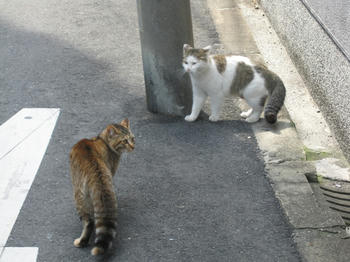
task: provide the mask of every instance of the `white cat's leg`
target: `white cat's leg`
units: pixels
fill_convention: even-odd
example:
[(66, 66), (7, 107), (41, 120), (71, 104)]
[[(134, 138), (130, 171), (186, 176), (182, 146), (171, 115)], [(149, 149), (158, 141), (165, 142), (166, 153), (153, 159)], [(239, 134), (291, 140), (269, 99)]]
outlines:
[(262, 113), (263, 109), (262, 107), (260, 108), (253, 109), (253, 111), (251, 115), (247, 118), (246, 117), (246, 121), (250, 123), (254, 123), (258, 121), (259, 121), (261, 113)]
[(216, 96), (210, 97), (211, 113), (209, 120), (215, 122), (219, 120), (220, 115), (222, 107), (224, 101), (224, 97), (220, 95), (218, 95)]
[(246, 118), (246, 122), (253, 123), (258, 121), (263, 110), (265, 101), (268, 94), (268, 93), (265, 87), (262, 82), (257, 82), (254, 84), (248, 85), (243, 92), (243, 96), (247, 103), (251, 106), (252, 110), (251, 114)]
[(243, 118), (248, 118), (251, 114), (253, 111), (253, 109), (252, 108), (248, 110), (241, 113), (240, 116)]
[(261, 105), (261, 99), (246, 99), (247, 103), (252, 107), (252, 111), (251, 113), (246, 119), (247, 122), (252, 123), (257, 122), (260, 118), (260, 116), (263, 110), (263, 105)]
[(191, 114), (186, 116), (185, 119), (187, 121), (191, 122), (196, 120), (200, 112), (207, 97), (207, 96), (201, 89), (194, 87), (193, 88), (193, 102)]

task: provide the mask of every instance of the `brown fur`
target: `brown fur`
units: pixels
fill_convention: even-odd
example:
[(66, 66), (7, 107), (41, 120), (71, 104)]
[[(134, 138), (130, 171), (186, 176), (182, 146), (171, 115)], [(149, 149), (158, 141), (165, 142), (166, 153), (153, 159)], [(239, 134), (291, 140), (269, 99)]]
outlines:
[(191, 47), (188, 45), (187, 44), (184, 48), (183, 56), (184, 58), (191, 55), (197, 58), (206, 62), (208, 61), (208, 57), (207, 55), (209, 50), (201, 49), (195, 49)]
[(102, 254), (111, 246), (112, 241), (116, 234), (117, 201), (113, 184), (113, 177), (117, 169), (122, 152), (127, 151), (131, 152), (134, 148), (134, 137), (129, 128), (129, 121), (126, 119), (119, 124), (112, 124), (107, 126), (98, 136), (91, 139), (83, 139), (73, 146), (70, 155), (70, 164), (76, 207), (79, 215), (83, 223), (83, 230), (81, 236), (73, 242), (76, 247), (82, 247), (87, 245), (95, 224), (96, 235), (95, 246), (91, 252), (93, 255)]
[(253, 80), (254, 76), (254, 72), (251, 66), (244, 64), (246, 63), (241, 62), (237, 64), (236, 72), (234, 80), (232, 83), (231, 88), (231, 94), (236, 95), (241, 95), (242, 90)]
[(218, 72), (222, 74), (224, 71), (225, 73), (226, 68), (227, 60), (226, 62), (226, 57), (223, 55), (215, 55), (214, 57), (213, 55), (214, 62), (215, 60), (216, 67), (218, 71)]

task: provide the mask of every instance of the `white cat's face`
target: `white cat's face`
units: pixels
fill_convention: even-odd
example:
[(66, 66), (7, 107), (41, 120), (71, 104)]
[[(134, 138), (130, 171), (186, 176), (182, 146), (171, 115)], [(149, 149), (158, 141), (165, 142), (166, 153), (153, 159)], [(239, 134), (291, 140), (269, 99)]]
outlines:
[(208, 54), (211, 48), (210, 46), (200, 49), (196, 49), (187, 44), (185, 44), (183, 48), (183, 67), (185, 71), (191, 74), (197, 73), (198, 72), (207, 67), (208, 67)]
[(207, 63), (191, 55), (184, 58), (183, 63), (183, 67), (186, 72), (190, 73), (194, 73), (196, 72)]

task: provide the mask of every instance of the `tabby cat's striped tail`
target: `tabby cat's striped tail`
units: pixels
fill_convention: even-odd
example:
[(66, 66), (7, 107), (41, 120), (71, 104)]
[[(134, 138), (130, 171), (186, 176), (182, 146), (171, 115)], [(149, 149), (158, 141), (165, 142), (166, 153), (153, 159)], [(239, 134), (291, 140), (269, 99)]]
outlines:
[(277, 120), (277, 115), (284, 103), (285, 96), (286, 94), (286, 90), (282, 80), (278, 79), (275, 86), (272, 90), (268, 90), (269, 92), (269, 97), (267, 103), (265, 107), (264, 115), (267, 122), (272, 124), (276, 122)]
[(101, 187), (101, 190), (93, 190), (96, 191), (92, 194), (94, 210), (95, 230), (95, 241), (94, 246), (90, 253), (93, 255), (97, 255), (105, 253), (112, 245), (112, 242), (116, 235), (116, 230), (117, 222), (116, 224), (117, 210), (117, 202), (116, 197), (114, 191), (112, 181)]

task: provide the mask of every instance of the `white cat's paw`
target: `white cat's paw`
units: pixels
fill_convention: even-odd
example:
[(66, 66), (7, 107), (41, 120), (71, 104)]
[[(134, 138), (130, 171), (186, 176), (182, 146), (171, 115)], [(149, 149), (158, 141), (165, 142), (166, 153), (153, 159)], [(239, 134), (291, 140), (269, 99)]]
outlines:
[(187, 115), (185, 118), (186, 121), (191, 122), (195, 121), (196, 119), (197, 118), (190, 115)]
[(239, 115), (243, 118), (247, 118), (251, 115), (252, 111), (252, 109), (250, 109), (248, 110), (243, 112)]
[(218, 118), (220, 117), (211, 115), (210, 117), (209, 115), (209, 120), (213, 122), (216, 122), (220, 119)]
[(258, 116), (251, 116), (247, 118), (246, 119), (245, 121), (249, 123), (254, 123), (259, 121), (260, 117)]

